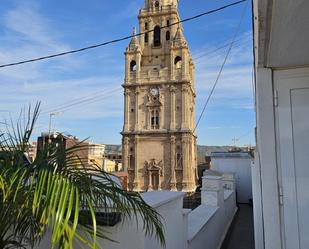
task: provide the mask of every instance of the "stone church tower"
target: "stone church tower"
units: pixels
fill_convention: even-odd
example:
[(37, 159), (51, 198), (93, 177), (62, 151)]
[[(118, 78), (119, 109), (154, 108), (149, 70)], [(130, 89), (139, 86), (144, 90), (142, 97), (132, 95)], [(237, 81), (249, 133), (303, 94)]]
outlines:
[(140, 32), (152, 31), (142, 35), (138, 38), (134, 36), (126, 50), (125, 55), (126, 64), (125, 69), (124, 96), (124, 125), (122, 133), (123, 163), (128, 172), (128, 186), (130, 190), (138, 191), (159, 190), (175, 190), (187, 192), (194, 192), (196, 187), (196, 170), (197, 166), (196, 153), (196, 137), (194, 133), (195, 121), (195, 110), (194, 66), (187, 43), (183, 34), (183, 29), (181, 24), (169, 26), (169, 25), (180, 21), (178, 10), (178, 0), (145, 0), (145, 7), (141, 9), (138, 17)]

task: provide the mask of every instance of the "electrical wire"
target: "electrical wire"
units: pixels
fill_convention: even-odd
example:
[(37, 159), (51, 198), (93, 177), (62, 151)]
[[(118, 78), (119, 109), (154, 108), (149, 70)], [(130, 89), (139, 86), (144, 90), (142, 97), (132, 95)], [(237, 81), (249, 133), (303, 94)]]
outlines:
[[(205, 112), (206, 108), (207, 107), (210, 100), (218, 83), (225, 65), (229, 55), (232, 49), (240, 30), (241, 25), (245, 16), (249, 0), (246, 0), (246, 5), (241, 16), (238, 26), (231, 42), (229, 48), (225, 57), (222, 65), (219, 71), (218, 75), (216, 79), (209, 95), (203, 107), (203, 109), (200, 115), (199, 116), (198, 121), (193, 131), (193, 135), (194, 134), (200, 122), (202, 117)], [(183, 157), (183, 155), (182, 153), (180, 157), (176, 162), (176, 167), (179, 167), (179, 165)]]
[(218, 75), (215, 81), (208, 97), (203, 107), (201, 114), (200, 114), (197, 122), (195, 127), (193, 131), (193, 133), (195, 132), (203, 116), (211, 98), (215, 90), (221, 76), (226, 63), (232, 49), (240, 30), (241, 25), (244, 19), (248, 5), (249, 0), (246, 0), (246, 5), (240, 19), (238, 26), (234, 35), (231, 43), (228, 50), (221, 67), (219, 71)]
[(57, 105), (53, 105), (49, 107), (46, 107), (44, 108), (51, 111), (46, 111), (42, 113), (44, 114), (45, 112), (48, 113), (52, 112), (54, 110), (59, 110), (63, 108), (65, 108), (73, 104), (77, 104), (82, 101), (86, 101), (91, 100), (95, 98), (101, 97), (103, 96), (110, 91), (121, 89), (121, 87), (116, 87), (108, 89), (109, 88), (107, 88), (91, 93), (87, 95), (82, 96), (78, 98), (72, 99), (62, 103), (62, 104)]
[[(50, 55), (40, 57), (32, 59), (0, 65), (0, 68), (2, 68), (14, 66), (44, 60), (62, 56), (76, 53), (88, 50), (93, 49), (111, 44), (120, 42), (134, 37), (135, 36), (140, 36), (154, 31), (154, 29), (148, 31), (137, 33), (139, 34), (127, 36), (109, 41), (85, 47), (78, 49), (68, 51)], [(211, 14), (225, 9), (239, 4), (244, 2), (248, 0), (239, 0), (241, 1), (234, 2), (230, 4), (205, 12), (202, 13), (179, 21), (159, 28), (163, 29), (186, 22), (199, 18), (203, 16)]]
[[(45, 111), (41, 114), (45, 114), (53, 112), (61, 112), (61, 109), (65, 109), (68, 107), (75, 105), (79, 105), (81, 101), (83, 101), (87, 102), (99, 97), (103, 97), (106, 93), (107, 89), (103, 89), (98, 91), (97, 91), (88, 95), (65, 102), (57, 106), (53, 106), (52, 108), (46, 108), (50, 110), (51, 111)], [(229, 43), (225, 43), (225, 45), (221, 46), (218, 47), (208, 52), (202, 54), (197, 57), (194, 58), (194, 62), (195, 61), (203, 57), (213, 54), (218, 51), (226, 47), (231, 44), (231, 42)], [(237, 42), (247, 38), (247, 35), (236, 41), (234, 42)], [(233, 48), (241, 46), (243, 42), (235, 46)], [(198, 62), (194, 64), (197, 65), (203, 62), (204, 61), (198, 61)], [(118, 87), (112, 89), (118, 90), (122, 89)]]
[[(195, 60), (194, 65), (199, 65), (205, 62), (206, 61), (202, 60), (202, 57), (204, 57), (208, 56), (207, 59), (208, 60), (212, 58), (214, 58), (224, 53), (226, 51), (222, 49), (224, 48), (219, 49), (222, 50), (217, 53), (215, 53), (211, 51), (209, 54), (206, 54), (197, 60)], [(236, 48), (241, 47), (245, 45), (250, 41), (244, 41), (238, 44), (233, 46), (233, 48)], [(215, 51), (217, 52), (219, 50)]]
[(63, 106), (59, 108), (55, 108), (44, 112), (41, 114), (48, 114), (56, 112), (60, 112), (61, 113), (72, 109), (76, 106), (83, 104), (88, 104), (100, 101), (102, 101), (102, 98), (112, 96), (120, 90), (121, 90), (121, 87), (117, 87), (98, 95), (88, 98), (81, 98), (81, 100), (70, 103), (67, 105), (63, 105)]
[[(219, 46), (210, 51), (206, 51), (202, 53), (198, 56), (193, 58), (194, 61), (199, 60), (199, 59), (214, 53), (227, 47), (232, 43), (230, 42), (228, 43), (223, 44), (225, 45)], [(235, 43), (241, 41), (242, 41), (248, 38), (248, 35), (245, 36), (235, 41)]]

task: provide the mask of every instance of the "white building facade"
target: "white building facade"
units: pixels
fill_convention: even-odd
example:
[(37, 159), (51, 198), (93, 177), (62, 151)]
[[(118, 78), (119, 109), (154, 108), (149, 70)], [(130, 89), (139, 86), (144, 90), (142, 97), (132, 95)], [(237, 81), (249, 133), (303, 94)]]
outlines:
[(309, 244), (309, 196), (308, 192), (309, 188), (309, 78), (309, 0), (283, 0), (279, 1), (267, 0), (254, 0), (254, 21), (256, 96), (257, 126), (256, 132), (257, 144), (256, 160), (253, 169), (253, 194), (256, 249), (309, 249)]
[(253, 158), (249, 153), (245, 152), (213, 152), (211, 155), (211, 169), (223, 173), (231, 173), (235, 174), (237, 201), (239, 203), (250, 203), (252, 199), (252, 187), (251, 166)]

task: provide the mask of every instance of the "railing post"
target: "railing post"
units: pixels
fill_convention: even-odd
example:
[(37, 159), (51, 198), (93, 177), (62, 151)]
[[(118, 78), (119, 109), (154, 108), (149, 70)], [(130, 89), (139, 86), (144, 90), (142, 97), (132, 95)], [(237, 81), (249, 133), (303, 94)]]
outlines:
[(208, 175), (202, 177), (201, 199), (201, 203), (206, 205), (219, 207), (219, 208), (224, 206), (224, 193), (222, 183), (222, 176), (216, 176)]

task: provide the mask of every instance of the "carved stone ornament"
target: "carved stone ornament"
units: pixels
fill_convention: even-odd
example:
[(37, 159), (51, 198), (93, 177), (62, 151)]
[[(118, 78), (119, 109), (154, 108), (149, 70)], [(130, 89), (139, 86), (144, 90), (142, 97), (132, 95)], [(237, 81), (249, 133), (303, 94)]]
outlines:
[(170, 91), (171, 93), (175, 93), (177, 89), (175, 86), (171, 85), (170, 87)]
[(129, 138), (127, 137), (126, 136), (123, 140), (124, 145), (128, 145), (129, 143)]
[(184, 92), (188, 92), (190, 88), (187, 84), (183, 84), (185, 85), (182, 85), (182, 91)]
[(129, 89), (125, 89), (124, 94), (125, 96), (129, 96), (131, 92)]
[(149, 107), (161, 107), (163, 105), (161, 101), (161, 97), (160, 95), (158, 96), (152, 96), (150, 93), (149, 95), (148, 93), (146, 106)]
[(143, 169), (141, 169), (140, 168), (139, 173), (141, 173), (143, 177), (148, 176), (150, 172), (159, 171), (160, 176), (163, 176), (163, 164), (162, 160), (158, 162), (157, 161), (156, 159), (151, 159), (150, 162), (145, 161)]

